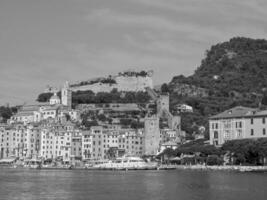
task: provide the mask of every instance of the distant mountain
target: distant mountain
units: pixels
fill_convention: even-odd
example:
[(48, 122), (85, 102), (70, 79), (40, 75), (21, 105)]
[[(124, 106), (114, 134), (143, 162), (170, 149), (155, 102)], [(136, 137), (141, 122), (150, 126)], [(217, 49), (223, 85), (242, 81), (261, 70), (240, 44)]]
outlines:
[(206, 122), (207, 125), (207, 117), (234, 106), (239, 105), (253, 107), (257, 107), (261, 102), (267, 105), (267, 97), (266, 93), (267, 89), (267, 40), (261, 39), (253, 39), (241, 37), (235, 37), (226, 42), (220, 43), (213, 46), (206, 52), (206, 56), (202, 61), (200, 66), (196, 70), (194, 74), (188, 77), (182, 76), (184, 75), (175, 76), (167, 86), (171, 96), (171, 105), (172, 107), (179, 103), (186, 103), (192, 106), (197, 114), (201, 119), (198, 120), (202, 123)]

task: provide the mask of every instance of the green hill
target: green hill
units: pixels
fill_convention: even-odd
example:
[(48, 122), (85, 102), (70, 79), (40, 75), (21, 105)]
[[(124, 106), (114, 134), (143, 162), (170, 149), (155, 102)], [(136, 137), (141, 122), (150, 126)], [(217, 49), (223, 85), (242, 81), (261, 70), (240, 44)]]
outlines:
[(195, 113), (193, 114), (184, 114), (187, 119), (187, 124), (182, 124), (183, 128), (191, 134), (194, 129), (187, 128), (191, 126), (188, 123), (193, 123), (192, 119), (199, 121), (199, 126), (201, 122), (207, 127), (207, 117), (237, 105), (257, 107), (261, 101), (265, 105), (267, 102), (266, 94), (267, 86), (267, 40), (259, 39), (254, 39), (239, 37), (230, 39), (230, 41), (217, 44), (213, 46), (206, 52), (206, 56), (202, 61), (200, 66), (195, 70), (194, 74), (188, 77), (181, 75), (174, 77), (168, 85), (168, 89), (171, 96), (171, 106), (173, 107), (178, 103), (186, 103), (194, 107)]

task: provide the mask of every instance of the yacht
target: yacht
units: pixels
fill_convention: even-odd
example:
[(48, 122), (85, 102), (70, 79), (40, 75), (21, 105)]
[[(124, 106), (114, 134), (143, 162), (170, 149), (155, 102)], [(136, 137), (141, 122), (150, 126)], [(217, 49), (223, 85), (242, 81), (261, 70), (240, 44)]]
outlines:
[(41, 160), (33, 159), (24, 161), (25, 162), (23, 166), (26, 168), (35, 169), (40, 169), (41, 167)]
[(97, 164), (92, 167), (95, 169), (106, 169), (123, 170), (138, 170), (153, 169), (157, 169), (157, 163), (150, 162), (146, 162), (142, 159), (139, 157), (130, 156), (128, 157), (118, 158), (115, 160), (109, 161), (105, 163)]

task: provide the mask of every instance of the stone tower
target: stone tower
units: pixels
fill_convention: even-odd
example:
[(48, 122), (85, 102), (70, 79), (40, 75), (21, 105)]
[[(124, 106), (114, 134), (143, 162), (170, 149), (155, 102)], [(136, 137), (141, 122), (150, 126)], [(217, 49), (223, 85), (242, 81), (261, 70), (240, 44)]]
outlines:
[(150, 117), (146, 117), (145, 119), (144, 138), (144, 155), (156, 155), (158, 151), (160, 142), (160, 134), (159, 123), (159, 119), (157, 116), (154, 116)]
[(169, 96), (168, 94), (166, 95), (160, 95), (158, 99), (157, 100), (157, 112), (158, 116), (162, 116), (163, 112), (167, 112), (168, 114), (169, 110)]
[(67, 81), (61, 91), (61, 99), (62, 105), (67, 106), (69, 108), (71, 108), (72, 102), (72, 92), (69, 87), (69, 83)]

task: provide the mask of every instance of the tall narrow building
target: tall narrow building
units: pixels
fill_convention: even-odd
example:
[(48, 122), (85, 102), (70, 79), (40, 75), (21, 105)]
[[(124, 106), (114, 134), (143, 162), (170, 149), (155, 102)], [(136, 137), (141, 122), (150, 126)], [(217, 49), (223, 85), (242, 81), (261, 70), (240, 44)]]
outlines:
[(69, 87), (69, 83), (67, 81), (61, 91), (61, 99), (62, 99), (61, 101), (62, 105), (67, 106), (69, 108), (71, 108), (72, 102), (72, 92)]
[(153, 116), (151, 117), (146, 117), (145, 120), (144, 140), (144, 154), (149, 156), (156, 155), (158, 151), (160, 142), (160, 134), (159, 123), (159, 119), (157, 116)]

